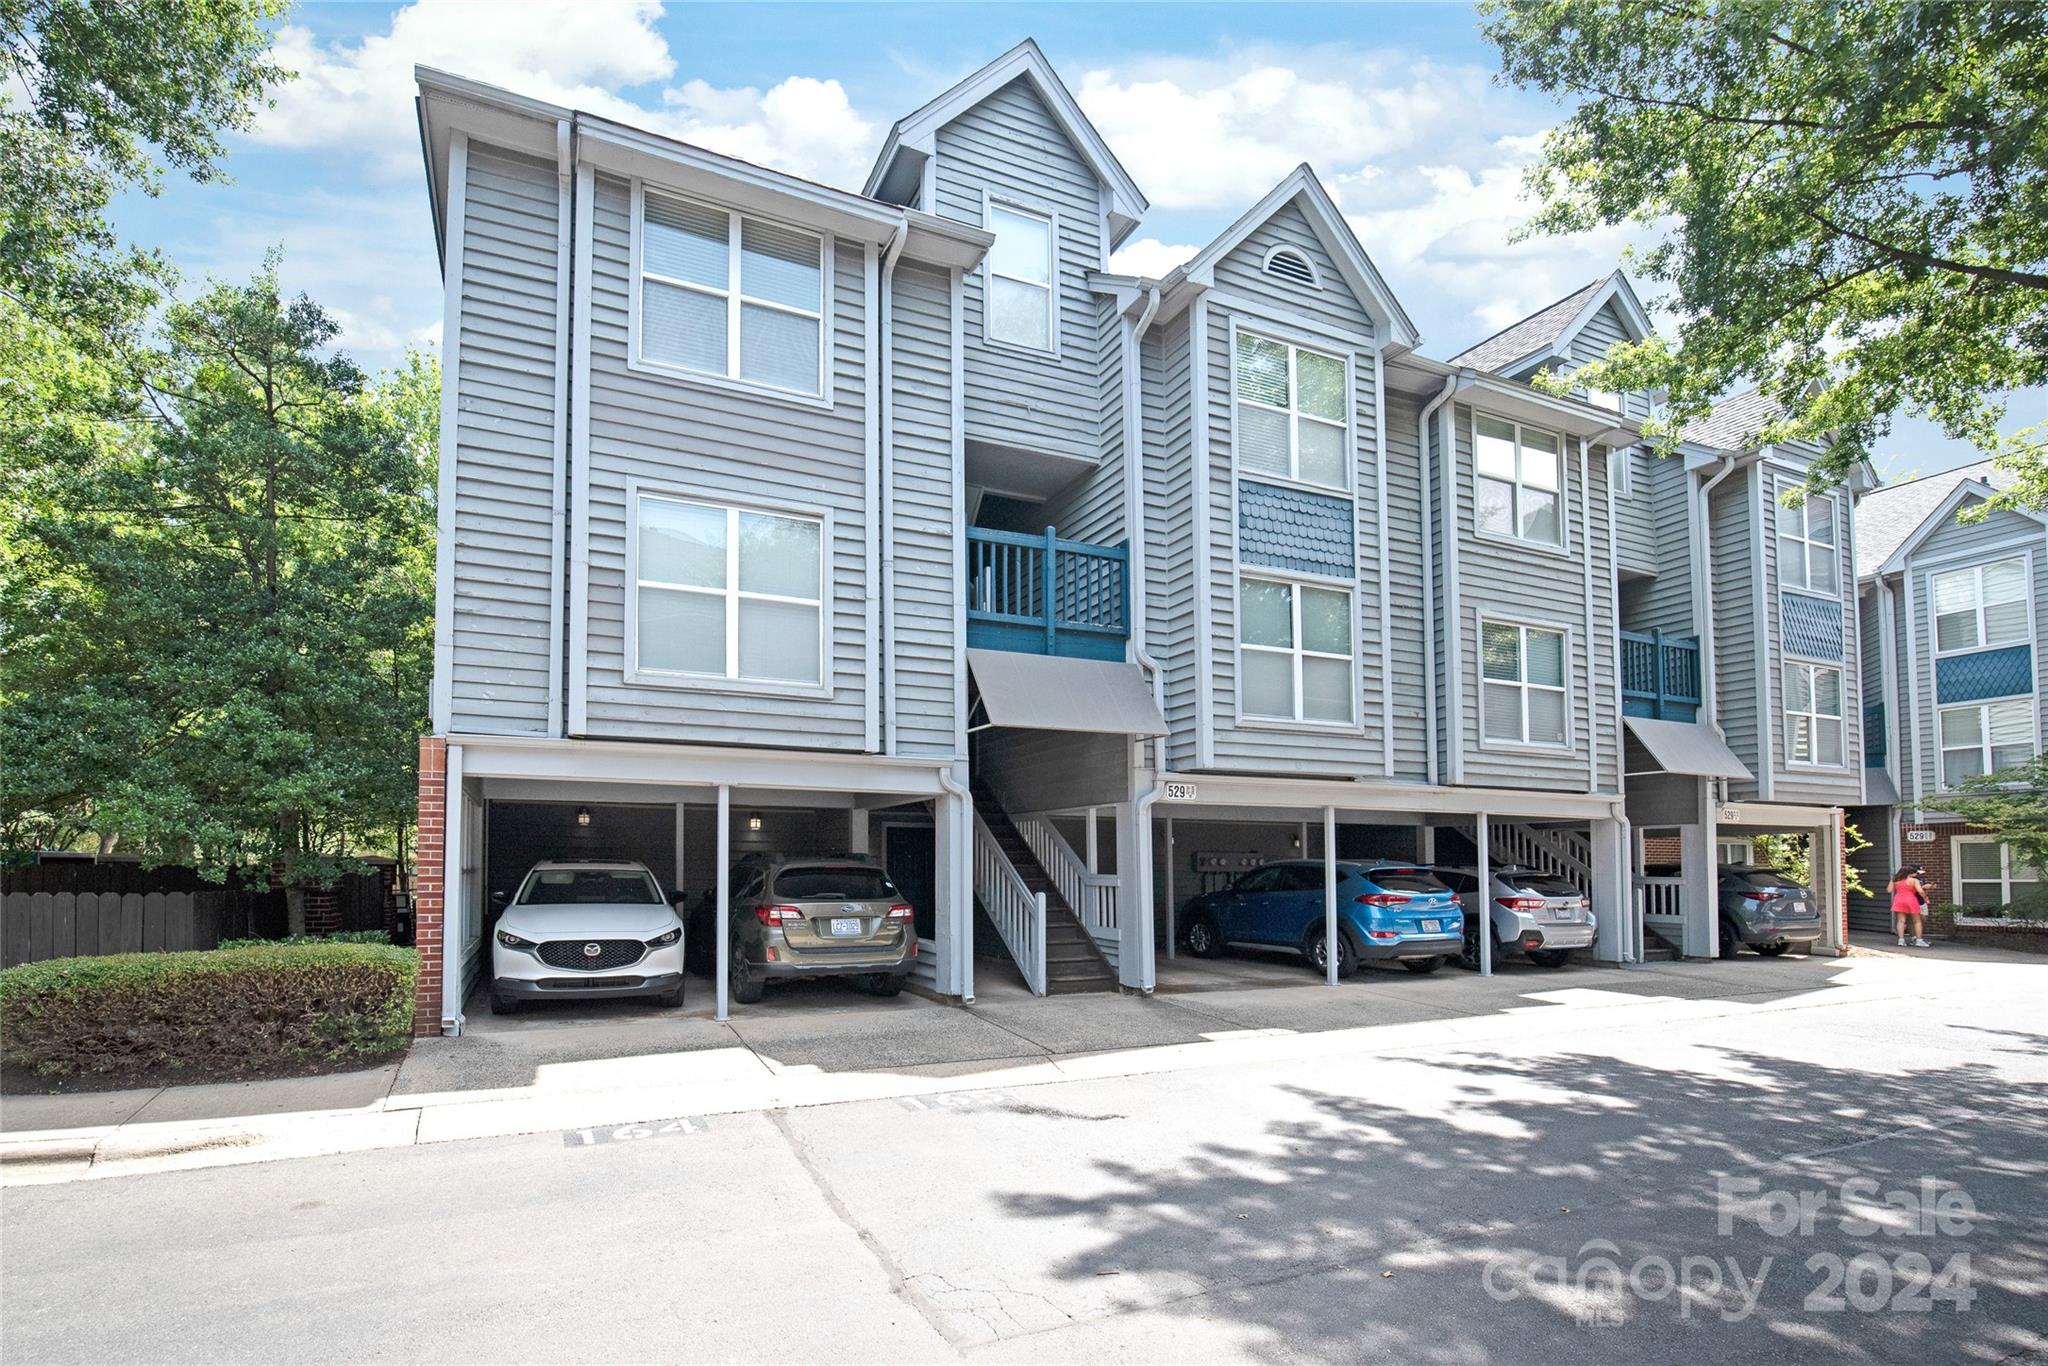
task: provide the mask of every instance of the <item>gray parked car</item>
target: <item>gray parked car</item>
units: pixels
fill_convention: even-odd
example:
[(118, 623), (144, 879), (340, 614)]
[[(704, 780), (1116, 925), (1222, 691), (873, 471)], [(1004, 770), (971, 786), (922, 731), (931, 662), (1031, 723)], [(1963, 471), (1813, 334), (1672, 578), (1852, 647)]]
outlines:
[(1796, 945), (1807, 949), (1822, 936), (1820, 909), (1808, 888), (1774, 868), (1733, 865), (1721, 867), (1719, 881), (1720, 958), (1734, 958), (1741, 945), (1748, 945), (1764, 956), (1777, 957)]
[[(800, 977), (850, 976), (876, 995), (895, 996), (912, 971), (917, 950), (913, 908), (880, 867), (863, 856), (804, 857), (772, 855), (742, 858), (731, 872), (729, 989), (733, 1000), (747, 1005), (760, 1000), (770, 980)], [(693, 958), (707, 974), (713, 971), (715, 928), (708, 901), (692, 917), (691, 935), (701, 955)]]
[(1588, 897), (1571, 881), (1536, 870), (1511, 865), (1490, 869), (1491, 892), (1482, 908), (1476, 867), (1439, 867), (1433, 871), (1459, 894), (1466, 912), (1463, 946), (1459, 958), (1460, 965), (1475, 970), (1479, 967), (1478, 929), (1482, 910), (1489, 911), (1496, 958), (1520, 952), (1532, 962), (1549, 969), (1564, 966), (1571, 950), (1590, 948), (1597, 938), (1597, 928)]

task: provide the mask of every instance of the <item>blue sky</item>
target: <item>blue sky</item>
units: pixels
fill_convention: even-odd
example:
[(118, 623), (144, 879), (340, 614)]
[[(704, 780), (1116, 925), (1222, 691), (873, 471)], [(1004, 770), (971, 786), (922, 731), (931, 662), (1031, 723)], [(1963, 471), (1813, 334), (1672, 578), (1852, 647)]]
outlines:
[[(1441, 358), (1612, 269), (1630, 238), (1621, 230), (1514, 245), (1506, 237), (1526, 212), (1518, 176), (1558, 108), (1493, 81), (1494, 59), (1467, 4), (1240, 5), (668, 5), (649, 0), (422, 0), (411, 4), (301, 3), (284, 21), (279, 56), (300, 74), (250, 135), (233, 141), (227, 186), (172, 185), (159, 199), (131, 198), (119, 206), (122, 227), (138, 240), (165, 248), (190, 276), (247, 277), (271, 245), (283, 246), (286, 285), (309, 292), (343, 319), (345, 347), (369, 365), (389, 365), (406, 345), (438, 343), (439, 284), (411, 104), (413, 62), (432, 64), (857, 189), (890, 122), (1027, 35), (1037, 39), (1155, 206), (1116, 264), (1156, 274), (1211, 238), (1298, 162), (1313, 163), (1424, 335), (1426, 352)], [(1894, 479), (1978, 458), (1923, 422), (1905, 419), (1879, 452), (1880, 471)], [(2014, 427), (2048, 416), (2016, 407)]]

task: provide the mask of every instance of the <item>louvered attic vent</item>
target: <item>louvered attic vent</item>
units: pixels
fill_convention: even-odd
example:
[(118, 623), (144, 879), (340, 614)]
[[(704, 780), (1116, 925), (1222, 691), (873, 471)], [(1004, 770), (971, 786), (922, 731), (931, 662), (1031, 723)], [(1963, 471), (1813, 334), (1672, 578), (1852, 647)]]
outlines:
[(1264, 268), (1267, 273), (1300, 284), (1313, 287), (1317, 282), (1313, 267), (1303, 254), (1289, 247), (1274, 251), (1266, 260)]

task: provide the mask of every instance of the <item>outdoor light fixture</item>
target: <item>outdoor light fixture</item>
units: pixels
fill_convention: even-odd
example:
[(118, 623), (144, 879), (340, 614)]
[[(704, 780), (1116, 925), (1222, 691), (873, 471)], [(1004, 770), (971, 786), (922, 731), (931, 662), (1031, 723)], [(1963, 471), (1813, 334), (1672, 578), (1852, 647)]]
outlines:
[(763, 817), (759, 812), (749, 814), (747, 825), (750, 832), (760, 832), (763, 827)]
[(576, 814), (577, 825), (581, 828), (587, 828), (591, 823), (591, 813), (588, 807), (579, 807)]

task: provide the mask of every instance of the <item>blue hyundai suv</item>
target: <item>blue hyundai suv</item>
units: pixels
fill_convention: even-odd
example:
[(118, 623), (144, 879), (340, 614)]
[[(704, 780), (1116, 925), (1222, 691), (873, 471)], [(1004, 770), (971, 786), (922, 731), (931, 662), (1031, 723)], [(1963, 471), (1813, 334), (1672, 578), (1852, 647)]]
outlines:
[[(1461, 950), (1465, 914), (1455, 893), (1427, 869), (1404, 863), (1337, 863), (1338, 977), (1350, 977), (1360, 960), (1397, 960), (1411, 973), (1430, 973)], [(1311, 859), (1268, 863), (1245, 874), (1228, 887), (1194, 898), (1181, 913), (1181, 938), (1188, 951), (1199, 957), (1218, 957), (1229, 944), (1295, 947), (1319, 970), (1326, 970), (1325, 864)]]

